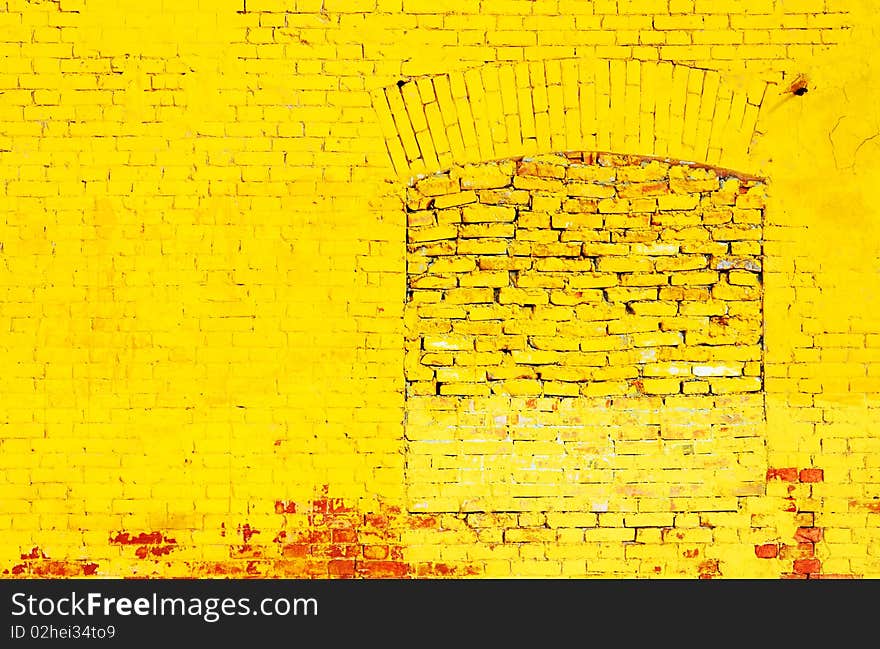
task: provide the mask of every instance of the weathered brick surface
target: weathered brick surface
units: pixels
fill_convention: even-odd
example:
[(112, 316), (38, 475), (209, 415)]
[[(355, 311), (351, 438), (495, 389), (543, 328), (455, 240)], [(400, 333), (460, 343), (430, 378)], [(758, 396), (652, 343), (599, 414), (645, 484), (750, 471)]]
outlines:
[(875, 138), (877, 9), (863, 0), (395, 0), (236, 0), (120, 3), (115, 0), (6, 0), (0, 2), (0, 564), (3, 575), (37, 577), (140, 576), (382, 577), (489, 576), (831, 577), (879, 575), (878, 358), (877, 202), (872, 193), (880, 162)]
[[(738, 207), (762, 182), (717, 175), (715, 171), (623, 157), (570, 154), (460, 168), (419, 181), (411, 191), (408, 206), (408, 308), (406, 318), (408, 395), (623, 396), (760, 392), (762, 388), (762, 203), (750, 202), (751, 208)], [(498, 190), (474, 192), (465, 206), (445, 207), (464, 185), (486, 176), (497, 176)], [(528, 190), (514, 188), (541, 178), (557, 178), (557, 184)], [(622, 218), (610, 208), (624, 196), (634, 196)], [(731, 249), (740, 242), (755, 242), (752, 254), (734, 256)], [(648, 184), (626, 181), (647, 169), (656, 180)], [(576, 180), (585, 176), (605, 178), (591, 182)], [(448, 194), (436, 195), (439, 186)]]

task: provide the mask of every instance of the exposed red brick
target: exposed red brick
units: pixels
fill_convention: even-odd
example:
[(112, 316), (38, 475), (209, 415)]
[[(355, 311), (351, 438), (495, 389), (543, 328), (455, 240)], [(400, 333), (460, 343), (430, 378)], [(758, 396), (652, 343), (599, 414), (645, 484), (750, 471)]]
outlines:
[(383, 514), (367, 513), (364, 517), (365, 525), (369, 527), (374, 527), (379, 529), (386, 528), (389, 524), (389, 517)]
[(409, 575), (409, 569), (407, 565), (401, 562), (389, 561), (365, 561), (357, 565), (358, 573), (365, 577), (374, 578), (402, 578)]
[(34, 564), (30, 569), (31, 575), (39, 577), (75, 577), (83, 574), (83, 568), (82, 564), (64, 561), (45, 561), (45, 560)]
[(334, 544), (327, 547), (327, 555), (334, 558), (353, 558), (359, 556), (360, 552), (360, 546), (348, 544)]
[(818, 543), (822, 538), (822, 528), (812, 527), (799, 527), (795, 534), (795, 540), (806, 543)]
[(304, 543), (294, 543), (292, 544), (286, 544), (282, 546), (281, 552), (283, 557), (288, 558), (299, 558), (308, 556), (309, 552), (309, 545)]
[(481, 569), (478, 565), (470, 564), (458, 565), (454, 566), (442, 563), (434, 563), (426, 562), (418, 565), (416, 571), (417, 576), (422, 577), (452, 577), (473, 576), (481, 573)]
[[(331, 531), (326, 529), (320, 530), (315, 530), (313, 529), (308, 532), (306, 537), (311, 544), (325, 544), (331, 542)], [(318, 523), (312, 522), (313, 525), (317, 524), (320, 525), (324, 525), (323, 521)]]
[(808, 574), (819, 573), (821, 569), (821, 562), (817, 559), (799, 559), (794, 561), (793, 567), (796, 574)]
[(811, 483), (822, 482), (824, 479), (824, 472), (822, 469), (808, 468), (800, 471), (799, 476), (800, 481), (804, 483)]
[(758, 558), (772, 559), (777, 557), (779, 552), (778, 545), (774, 544), (755, 545), (755, 553)]
[(331, 531), (331, 539), (333, 543), (356, 543), (358, 539), (358, 535), (356, 531), (352, 529), (335, 529)]
[(329, 562), (328, 567), (328, 573), (330, 577), (343, 578), (354, 578), (356, 575), (356, 562), (353, 560), (334, 560)]
[(97, 563), (80, 560), (51, 560), (39, 547), (35, 547), (29, 552), (20, 556), (24, 563), (15, 565), (9, 570), (5, 570), (3, 574), (33, 578), (62, 578), (88, 576), (95, 575), (98, 568)]
[[(326, 486), (319, 496), (307, 503), (278, 500), (272, 502), (274, 511), (283, 518), (282, 528), (266, 534), (266, 543), (260, 543), (260, 531), (242, 522), (235, 528), (242, 543), (229, 545), (229, 560), (219, 561), (180, 562), (192, 576), (205, 577), (265, 578), (272, 577), (301, 578), (367, 578), (442, 577), (476, 575), (482, 572), (481, 564), (408, 563), (402, 535), (408, 530), (440, 528), (437, 516), (405, 512), (398, 506), (380, 504), (378, 511), (361, 512), (353, 505), (339, 498), (330, 498)], [(138, 578), (154, 578), (164, 574), (160, 567), (166, 565), (161, 560), (179, 547), (176, 540), (161, 531), (130, 532), (119, 531), (109, 534), (109, 544), (132, 548), (134, 556), (147, 564)], [(22, 563), (5, 570), (4, 574), (47, 578), (97, 575), (98, 563), (82, 561), (50, 561), (38, 547), (22, 556)], [(225, 537), (226, 523), (220, 523), (220, 537)], [(304, 520), (297, 512), (308, 512)]]
[(795, 561), (795, 560), (811, 558), (814, 556), (814, 544), (810, 543), (799, 543), (795, 545), (784, 544), (780, 547), (780, 551), (779, 555), (781, 559)]
[(793, 467), (791, 468), (771, 468), (767, 470), (766, 478), (767, 482), (774, 479), (778, 479), (789, 482), (796, 482), (798, 479), (798, 469)]

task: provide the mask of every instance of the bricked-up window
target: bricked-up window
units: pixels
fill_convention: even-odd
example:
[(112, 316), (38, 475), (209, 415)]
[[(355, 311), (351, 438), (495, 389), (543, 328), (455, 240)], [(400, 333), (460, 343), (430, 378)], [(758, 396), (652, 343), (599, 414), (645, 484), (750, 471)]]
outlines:
[[(699, 441), (723, 444), (725, 437), (757, 437), (762, 385), (762, 232), (764, 183), (710, 168), (633, 157), (576, 153), (471, 165), (420, 180), (408, 191), (408, 215), (406, 347), (407, 431), (411, 490), (416, 505), (431, 509), (460, 508), (466, 500), (486, 501), (473, 484), (491, 486), (492, 499), (541, 499), (546, 485), (563, 483), (604, 457), (611, 469), (596, 482), (626, 484), (626, 466), (617, 466), (620, 456), (662, 456), (644, 467), (675, 472), (681, 457), (700, 455)], [(424, 491), (435, 505), (418, 500), (421, 479), (431, 482)], [(734, 473), (742, 458), (732, 457), (731, 484), (742, 484)], [(594, 426), (600, 434), (583, 433)]]

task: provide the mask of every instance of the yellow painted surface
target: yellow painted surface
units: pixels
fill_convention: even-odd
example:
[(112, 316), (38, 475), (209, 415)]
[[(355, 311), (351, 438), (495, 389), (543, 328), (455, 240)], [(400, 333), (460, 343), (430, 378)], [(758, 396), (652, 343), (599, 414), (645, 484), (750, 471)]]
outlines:
[[(0, 566), (10, 576), (224, 575), (777, 577), (790, 574), (880, 576), (880, 442), (876, 441), (880, 387), (880, 231), (874, 190), (880, 169), (876, 12), (867, 0), (234, 0), (121, 3), (108, 0), (6, 0), (0, 4)], [(442, 409), (425, 408), (414, 385), (438, 380), (406, 373), (445, 366), (410, 358), (413, 254), (407, 246), (427, 224), (410, 220), (440, 209), (465, 212), (473, 193), (495, 190), (492, 169), (570, 151), (669, 158), (670, 169), (712, 168), (714, 174), (760, 182), (767, 203), (741, 205), (762, 212), (761, 322), (752, 311), (736, 347), (760, 336), (761, 358), (744, 360), (739, 376), (761, 379), (731, 393), (688, 394), (677, 380), (644, 375), (648, 364), (607, 362), (609, 377), (635, 369), (651, 392), (639, 408), (608, 412), (583, 426), (596, 377), (519, 384), (494, 392), (491, 379), (445, 382), (481, 386), (477, 395), (440, 391)], [(418, 445), (419, 414), (448, 413), (483, 442), (499, 442), (495, 417), (537, 418), (526, 454), (481, 453), (483, 466), (443, 447)], [(610, 459), (613, 474), (586, 483), (549, 476), (572, 468), (556, 453), (545, 467), (525, 463), (563, 431)], [(671, 395), (692, 412), (674, 445), (642, 438), (645, 429), (662, 428)], [(736, 415), (748, 423), (745, 435), (689, 436), (686, 429)], [(468, 165), (487, 170), (488, 187), (443, 186), (444, 173)], [(438, 482), (438, 473), (466, 469), (475, 477), (462, 493), (459, 480)], [(546, 343), (588, 345), (582, 332), (557, 333)], [(706, 211), (672, 201), (665, 206), (684, 219)], [(536, 184), (525, 188), (531, 205), (556, 190)], [(432, 223), (446, 239), (460, 238), (457, 222)], [(407, 203), (432, 181), (441, 186), (420, 193), (433, 201), (411, 210)], [(511, 505), (510, 496), (524, 483), (529, 506)], [(635, 271), (601, 262), (618, 282)], [(684, 463), (684, 446), (700, 442), (705, 450)], [(680, 484), (699, 485), (685, 495), (669, 491)], [(470, 259), (455, 249), (450, 268)], [(537, 367), (564, 367), (548, 356)]]
[(766, 466), (764, 446), (762, 266), (764, 182), (719, 175), (713, 170), (630, 157), (568, 154), (463, 166), (419, 181), (408, 195), (408, 302), (405, 315), (407, 400), (406, 407), (408, 506), (415, 511), (625, 511), (650, 500), (665, 510), (692, 511), (704, 499), (763, 494)]

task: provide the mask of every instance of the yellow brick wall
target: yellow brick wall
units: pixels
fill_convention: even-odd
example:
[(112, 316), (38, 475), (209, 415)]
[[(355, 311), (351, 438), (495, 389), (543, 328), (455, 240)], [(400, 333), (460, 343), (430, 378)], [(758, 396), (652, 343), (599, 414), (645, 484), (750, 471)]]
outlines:
[(762, 393), (762, 235), (764, 182), (718, 176), (714, 170), (630, 157), (571, 153), (459, 167), (417, 182), (408, 196), (408, 303), (405, 315), (407, 400), (406, 405), (407, 481), (410, 509), (438, 511), (605, 511), (674, 497), (678, 510), (692, 511), (691, 499), (762, 493), (765, 464), (761, 434), (763, 404)]
[[(6, 0), (0, 3), (0, 363), (0, 571), (23, 576), (237, 575), (278, 576), (878, 576), (878, 364), (877, 208), (872, 192), (878, 166), (876, 17), (862, 0), (237, 0), (121, 3), (108, 0)], [(763, 359), (743, 359), (742, 377), (764, 378), (758, 393), (689, 395), (672, 416), (663, 394), (638, 396), (639, 406), (599, 412), (587, 380), (573, 382), (581, 395), (504, 391), (476, 397), (440, 393), (442, 409), (480, 443), (499, 442), (497, 417), (507, 417), (504, 431), (570, 430), (581, 458), (569, 466), (557, 452), (538, 462), (541, 438), (523, 455), (488, 454), (489, 464), (416, 440), (422, 407), (417, 385), (439, 380), (407, 375), (436, 365), (412, 359), (414, 281), (423, 274), (409, 244), (435, 206), (408, 207), (420, 184), (454, 168), (570, 153), (659, 157), (672, 171), (706, 167), (716, 176), (760, 183), (766, 197), (761, 232), (763, 322), (751, 322), (742, 335), (760, 338)], [(436, 474), (466, 470), (475, 477), (465, 494)], [(651, 385), (646, 363), (626, 363), (623, 380)], [(611, 475), (589, 475), (584, 457), (609, 456)], [(524, 481), (529, 507), (511, 507), (512, 487)], [(707, 211), (681, 205), (682, 223)], [(445, 190), (424, 195), (448, 201), (465, 200)], [(578, 481), (551, 477), (576, 470)], [(528, 186), (530, 205), (543, 191)]]

